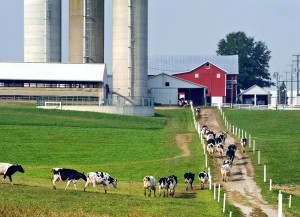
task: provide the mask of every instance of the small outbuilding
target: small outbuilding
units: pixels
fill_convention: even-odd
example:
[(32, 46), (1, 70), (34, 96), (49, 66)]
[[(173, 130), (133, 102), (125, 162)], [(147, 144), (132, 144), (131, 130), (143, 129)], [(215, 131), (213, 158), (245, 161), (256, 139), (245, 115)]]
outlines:
[(194, 83), (185, 80), (180, 78), (163, 73), (157, 75), (148, 77), (148, 92), (150, 96), (154, 98), (154, 104), (159, 105), (178, 105), (179, 99), (192, 100), (194, 105), (205, 105), (206, 103), (205, 99), (207, 87)]
[(241, 91), (241, 93), (239, 95), (239, 100), (241, 104), (245, 104), (260, 105), (267, 105), (269, 104), (270, 94), (269, 92), (260, 87), (256, 85), (253, 85), (253, 86), (247, 89), (248, 90)]

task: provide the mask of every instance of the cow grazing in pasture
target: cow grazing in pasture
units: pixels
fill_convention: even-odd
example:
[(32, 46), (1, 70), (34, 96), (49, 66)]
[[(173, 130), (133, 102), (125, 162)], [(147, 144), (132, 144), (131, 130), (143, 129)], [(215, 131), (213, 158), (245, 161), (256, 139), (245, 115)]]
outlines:
[(188, 190), (188, 186), (190, 183), (190, 188), (193, 189), (193, 186), (192, 185), (194, 180), (195, 174), (194, 174), (190, 172), (184, 174), (184, 179), (186, 190)]
[(24, 170), (21, 165), (13, 165), (9, 163), (0, 163), (0, 175), (4, 175), (2, 180), (2, 184), (3, 183), (6, 177), (7, 176), (8, 176), (10, 180), (10, 184), (13, 185), (12, 179), (12, 175), (17, 172), (25, 173), (24, 172)]
[(74, 185), (74, 187), (77, 192), (76, 183), (79, 179), (84, 179), (82, 180), (87, 181), (87, 179), (84, 173), (80, 173), (77, 171), (72, 169), (58, 168), (54, 168), (52, 169), (53, 177), (53, 181), (52, 179), (53, 185), (53, 189), (56, 189), (56, 181), (62, 180), (63, 181), (67, 181), (67, 186), (66, 184), (65, 190), (67, 189), (71, 181)]
[(210, 156), (213, 157), (214, 152), (214, 148), (215, 150), (213, 143), (212, 145), (211, 143), (207, 145), (207, 150)]
[(167, 180), (168, 184), (169, 195), (173, 197), (175, 193), (175, 189), (177, 185), (178, 181), (176, 176), (174, 175), (170, 175), (172, 176), (169, 176)]
[(159, 179), (159, 197), (161, 196), (161, 192), (163, 192), (163, 195), (165, 198), (166, 194), (168, 198), (168, 192), (169, 186), (168, 179), (165, 177), (163, 177)]
[(109, 188), (109, 184), (112, 184), (116, 189), (117, 187), (117, 180), (111, 177), (108, 173), (102, 172), (91, 172), (87, 173), (87, 180), (84, 188), (84, 192), (85, 190), (89, 184), (92, 184), (94, 188), (94, 189), (97, 193), (96, 185), (98, 184), (102, 184), (104, 188), (105, 193), (107, 193), (107, 191)]
[(233, 163), (229, 160), (226, 160), (221, 167), (222, 182), (223, 181), (227, 182), (226, 181), (226, 177), (229, 182), (229, 179), (230, 171), (232, 164)]
[(148, 196), (150, 197), (151, 195), (151, 191), (153, 190), (155, 198), (156, 196), (156, 179), (152, 176), (145, 176), (143, 180), (144, 184), (144, 194), (146, 197), (146, 190), (148, 190)]
[(221, 142), (219, 145), (218, 143), (216, 150), (219, 155), (219, 157), (223, 158), (224, 146)]
[(247, 139), (246, 138), (242, 138), (241, 141), (241, 145), (243, 149), (243, 153), (247, 152), (246, 151)]
[(204, 187), (205, 183), (209, 180), (209, 176), (207, 172), (203, 171), (199, 173), (198, 177), (200, 181), (200, 189), (204, 189)]

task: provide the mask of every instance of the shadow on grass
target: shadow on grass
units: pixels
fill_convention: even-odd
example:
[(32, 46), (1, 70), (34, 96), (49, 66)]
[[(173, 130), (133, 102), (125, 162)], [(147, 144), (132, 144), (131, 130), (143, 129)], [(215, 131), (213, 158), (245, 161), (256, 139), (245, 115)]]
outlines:
[(187, 199), (191, 199), (196, 198), (196, 192), (188, 192), (184, 193), (180, 193), (177, 197), (178, 198)]

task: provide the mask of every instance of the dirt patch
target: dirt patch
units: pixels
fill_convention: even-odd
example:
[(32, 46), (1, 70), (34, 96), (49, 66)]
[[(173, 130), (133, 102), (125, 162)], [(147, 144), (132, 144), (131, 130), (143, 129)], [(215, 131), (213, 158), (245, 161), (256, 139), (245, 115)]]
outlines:
[(194, 134), (177, 134), (175, 137), (177, 143), (183, 154), (181, 154), (185, 157), (189, 157), (191, 155), (190, 151), (189, 146), (188, 146), (192, 139), (193, 135)]
[[(229, 202), (240, 209), (244, 216), (258, 217), (271, 216), (277, 216), (277, 211), (275, 207), (269, 205), (263, 198), (261, 194), (261, 190), (259, 186), (253, 181), (254, 170), (253, 166), (247, 154), (242, 152), (239, 142), (235, 141), (234, 138), (228, 135), (225, 143), (225, 150), (223, 158), (217, 158), (217, 155), (214, 156), (214, 169), (215, 173), (213, 179), (215, 183), (221, 183), (227, 194)], [(201, 116), (199, 120), (201, 126), (206, 125), (218, 135), (225, 130), (221, 122), (220, 118), (215, 109), (201, 109)], [(238, 148), (230, 174), (230, 181), (226, 182), (222, 182), (221, 176), (219, 171), (225, 157), (226, 150), (229, 144), (236, 144)]]

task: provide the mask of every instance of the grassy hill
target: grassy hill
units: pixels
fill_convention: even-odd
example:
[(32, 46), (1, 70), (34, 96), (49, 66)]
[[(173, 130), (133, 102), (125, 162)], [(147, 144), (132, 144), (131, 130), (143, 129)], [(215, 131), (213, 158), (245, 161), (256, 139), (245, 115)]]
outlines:
[[(187, 214), (191, 216), (229, 216), (229, 210), (233, 212), (235, 216), (240, 216), (236, 208), (227, 204), (227, 212), (222, 214), (222, 205), (213, 200), (213, 192), (208, 190), (199, 190), (199, 180), (195, 179), (195, 189), (191, 191), (185, 191), (183, 181), (183, 173), (190, 171), (197, 174), (204, 169), (204, 161), (198, 136), (194, 130), (191, 111), (187, 109), (171, 110), (157, 110), (155, 117), (134, 117), (84, 112), (34, 109), (34, 104), (0, 102), (0, 148), (0, 162), (7, 162), (22, 165), (25, 170), (24, 174), (16, 173), (13, 177), (14, 186), (10, 186), (7, 179), (0, 187), (0, 213), (6, 216), (182, 216)], [(95, 193), (92, 187), (88, 187), (87, 192), (82, 191), (84, 184), (82, 180), (78, 182), (77, 193), (71, 183), (67, 191), (63, 190), (67, 183), (57, 182), (58, 190), (52, 190), (51, 171), (54, 167), (72, 168), (82, 172), (99, 171), (108, 172), (113, 178), (118, 179), (118, 189), (114, 189), (111, 185), (107, 194), (103, 194), (103, 186), (98, 186), (99, 193)], [(146, 175), (153, 175), (157, 178), (177, 174), (179, 181), (174, 198), (150, 198), (143, 195), (142, 179)], [(175, 138), (179, 134), (188, 134), (191, 138), (188, 147), (190, 151), (190, 156), (183, 156), (180, 146)]]
[[(261, 150), (261, 165), (257, 165), (257, 151), (254, 155), (251, 149), (248, 148), (248, 152), (255, 168), (255, 179), (262, 188), (263, 195), (272, 203), (276, 204), (278, 199), (278, 191), (283, 190), (283, 198), (284, 208), (289, 216), (300, 216), (300, 161), (299, 157), (300, 149), (300, 111), (289, 111), (279, 110), (273, 111), (251, 110), (243, 110), (225, 109), (225, 115), (230, 123), (246, 131), (256, 142), (256, 150)], [(263, 165), (267, 165), (267, 182), (263, 183)], [(290, 194), (292, 194), (292, 208), (288, 209), (288, 199)], [(269, 179), (272, 179), (275, 190), (271, 191), (269, 189)]]

